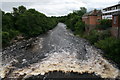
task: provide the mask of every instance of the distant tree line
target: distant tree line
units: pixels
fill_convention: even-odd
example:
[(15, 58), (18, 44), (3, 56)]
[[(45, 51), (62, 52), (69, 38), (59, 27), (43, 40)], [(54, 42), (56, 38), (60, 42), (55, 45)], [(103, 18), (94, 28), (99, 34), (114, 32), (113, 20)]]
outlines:
[(6, 12), (2, 11), (2, 42), (3, 46), (5, 46), (9, 45), (11, 40), (17, 36), (20, 35), (24, 36), (25, 38), (34, 37), (44, 33), (51, 29), (55, 27), (57, 23), (57, 19), (54, 17), (48, 17), (44, 14), (39, 12), (34, 9), (26, 9), (26, 7), (22, 6), (17, 7), (19, 8), (15, 8), (14, 6), (13, 11), (14, 12), (8, 13), (4, 13)]
[(66, 16), (60, 17), (59, 21), (65, 23), (69, 29), (71, 29), (74, 33), (75, 34), (80, 34), (84, 33), (85, 29), (85, 25), (83, 21), (82, 23), (82, 16), (86, 13), (87, 9), (85, 7), (81, 7), (80, 10), (76, 10), (72, 12), (74, 13), (71, 13)]

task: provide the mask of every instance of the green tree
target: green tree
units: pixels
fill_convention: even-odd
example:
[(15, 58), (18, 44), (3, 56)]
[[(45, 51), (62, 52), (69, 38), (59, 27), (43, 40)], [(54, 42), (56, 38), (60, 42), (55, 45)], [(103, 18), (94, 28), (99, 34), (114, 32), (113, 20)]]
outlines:
[(2, 34), (3, 39), (2, 37), (3, 42), (2, 42), (4, 47), (4, 45), (6, 46), (10, 44), (11, 40), (15, 38), (16, 36), (21, 34), (26, 38), (34, 37), (46, 32), (50, 29), (54, 28), (56, 26), (57, 22), (57, 21), (56, 17), (48, 17), (42, 13), (39, 12), (34, 9), (28, 9), (28, 10), (23, 6), (18, 6), (20, 7), (16, 8), (14, 6), (13, 11), (12, 13), (4, 13), (4, 11), (1, 13), (3, 13), (2, 16), (2, 32), (3, 36)]
[(19, 6), (18, 8), (19, 14), (23, 14), (26, 10), (27, 9), (23, 6)]
[(85, 24), (80, 20), (76, 22), (78, 23), (75, 24), (75, 31), (76, 29), (75, 33), (77, 34), (81, 34), (82, 35), (84, 33), (85, 29)]

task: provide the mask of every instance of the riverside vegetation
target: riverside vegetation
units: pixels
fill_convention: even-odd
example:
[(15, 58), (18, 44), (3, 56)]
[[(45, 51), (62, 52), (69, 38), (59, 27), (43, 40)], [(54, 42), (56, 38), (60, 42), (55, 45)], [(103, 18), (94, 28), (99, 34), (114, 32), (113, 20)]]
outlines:
[(14, 6), (13, 11), (12, 13), (4, 13), (6, 12), (2, 11), (2, 41), (3, 47), (10, 45), (11, 40), (15, 39), (16, 36), (22, 35), (22, 37), (27, 38), (34, 37), (44, 33), (51, 29), (52, 29), (57, 25), (57, 21), (55, 17), (48, 17), (44, 14), (39, 12), (34, 9), (28, 9), (27, 11), (26, 7), (22, 6), (17, 7), (19, 8), (15, 8)]
[(74, 11), (66, 16), (58, 18), (60, 19), (58, 20), (66, 24), (69, 29), (73, 31), (75, 35), (79, 36), (88, 40), (90, 43), (98, 48), (102, 49), (104, 52), (104, 57), (109, 58), (107, 59), (111, 60), (117, 64), (120, 69), (120, 39), (115, 38), (111, 36), (109, 28), (110, 28), (111, 25), (112, 27), (111, 21), (110, 21), (106, 19), (101, 20), (99, 21), (100, 23), (101, 24), (97, 25), (95, 29), (90, 31), (89, 33), (86, 33), (85, 29), (85, 25), (86, 26), (84, 22), (82, 22), (82, 18), (83, 14), (85, 14), (87, 10), (85, 9), (87, 8), (81, 7), (80, 10)]
[[(82, 17), (86, 12), (87, 11), (86, 8), (82, 7), (81, 6), (80, 10), (72, 11), (74, 12), (67, 15), (68, 16), (56, 17), (48, 17), (42, 13), (39, 12), (34, 9), (29, 9), (27, 10), (24, 6), (20, 6), (17, 8), (13, 8), (13, 12), (11, 13), (4, 13), (6, 12), (2, 11), (2, 41), (3, 47), (10, 45), (12, 40), (16, 38), (14, 37), (21, 35), (25, 38), (28, 38), (37, 36), (46, 32), (49, 30), (54, 28), (58, 22), (58, 21), (61, 22), (65, 23), (70, 30), (73, 31), (74, 34), (84, 38), (86, 39), (92, 44), (101, 49), (105, 52), (104, 55), (107, 58), (113, 61), (118, 64), (119, 68), (120, 66), (120, 46), (120, 39), (117, 39), (113, 37), (111, 37), (111, 35), (108, 29), (110, 25), (109, 21), (107, 20), (102, 20), (100, 21), (100, 25), (97, 26), (96, 29), (93, 30), (89, 32), (89, 36), (85, 31), (85, 24), (86, 23), (82, 22)], [(98, 29), (102, 29), (104, 31), (98, 31)]]

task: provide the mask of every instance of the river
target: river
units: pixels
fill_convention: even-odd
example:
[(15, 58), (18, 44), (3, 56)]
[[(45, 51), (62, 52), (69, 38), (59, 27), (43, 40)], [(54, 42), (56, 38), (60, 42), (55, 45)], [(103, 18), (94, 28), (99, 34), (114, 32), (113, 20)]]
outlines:
[[(55, 75), (58, 70), (59, 74), (57, 76), (58, 76), (65, 73), (65, 74), (72, 73), (68, 75), (70, 75), (73, 73), (77, 73), (77, 77), (79, 77), (83, 74), (89, 78), (92, 78), (88, 75), (90, 74), (94, 74), (94, 76), (102, 78), (111, 78), (113, 79), (119, 77), (120, 73), (119, 69), (118, 69), (101, 55), (103, 52), (99, 49), (98, 49), (91, 45), (90, 44), (88, 41), (79, 37), (74, 36), (74, 35), (70, 30), (66, 29), (66, 25), (62, 23), (58, 23), (58, 25), (52, 30), (51, 30), (47, 33), (34, 38), (31, 38), (27, 40), (23, 40), (14, 44), (10, 46), (5, 48), (2, 53), (2, 66), (0, 69), (0, 74), (1, 78), (23, 78), (25, 79), (34, 76), (42, 75), (46, 75), (50, 76), (46, 73), (50, 73), (55, 71)], [(56, 77), (52, 75), (53, 78)], [(48, 76), (44, 76), (44, 78), (46, 77)], [(74, 76), (73, 74), (72, 77)]]

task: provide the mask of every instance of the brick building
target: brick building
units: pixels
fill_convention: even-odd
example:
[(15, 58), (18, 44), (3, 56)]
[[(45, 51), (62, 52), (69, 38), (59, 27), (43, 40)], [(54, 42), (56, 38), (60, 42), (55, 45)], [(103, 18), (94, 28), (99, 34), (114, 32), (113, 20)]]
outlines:
[(102, 19), (111, 19), (112, 21), (112, 15), (118, 12), (119, 10), (120, 12), (120, 1), (118, 4), (104, 8), (103, 10), (102, 8)]
[(97, 24), (98, 26), (99, 22), (98, 21), (102, 19), (108, 19), (112, 21), (112, 25), (111, 28), (112, 26), (111, 30), (111, 34), (116, 37), (119, 37), (120, 39), (120, 1), (118, 4), (111, 6), (105, 8), (101, 10), (94, 10), (83, 15), (82, 19), (83, 23), (84, 21), (86, 25), (86, 31), (88, 32), (96, 27)]
[(119, 11), (115, 13), (114, 13), (112, 17), (112, 27), (111, 31), (112, 35), (118, 38), (120, 38), (120, 11)]
[(86, 31), (88, 31), (88, 32), (96, 27), (97, 24), (98, 26), (99, 22), (98, 21), (102, 19), (102, 15), (101, 17), (102, 13), (101, 10), (95, 10), (97, 9), (94, 10), (89, 12), (83, 15), (82, 19), (83, 23), (84, 21), (86, 25)]
[(120, 26), (120, 1), (118, 4), (104, 8), (102, 11), (102, 19), (111, 19), (112, 21), (112, 25), (111, 32), (112, 36), (116, 37), (120, 37), (120, 28), (119, 30)]

